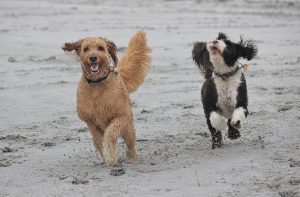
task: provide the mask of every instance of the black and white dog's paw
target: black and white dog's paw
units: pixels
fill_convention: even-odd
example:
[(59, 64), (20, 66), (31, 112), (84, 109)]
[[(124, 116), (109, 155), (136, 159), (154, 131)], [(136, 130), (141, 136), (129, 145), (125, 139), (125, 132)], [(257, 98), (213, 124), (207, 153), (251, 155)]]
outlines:
[(221, 148), (222, 144), (223, 144), (222, 139), (222, 135), (221, 131), (217, 131), (213, 134), (212, 139), (212, 149), (219, 148)]
[(227, 125), (227, 119), (225, 118), (216, 112), (214, 111), (212, 112), (211, 112), (210, 116), (210, 120), (212, 127), (218, 131), (222, 131), (222, 130), (226, 129)]
[(231, 126), (232, 126), (237, 129), (241, 129), (244, 125), (246, 120), (245, 112), (247, 111), (242, 107), (238, 107), (240, 108), (235, 109), (232, 116), (231, 123), (230, 121)]

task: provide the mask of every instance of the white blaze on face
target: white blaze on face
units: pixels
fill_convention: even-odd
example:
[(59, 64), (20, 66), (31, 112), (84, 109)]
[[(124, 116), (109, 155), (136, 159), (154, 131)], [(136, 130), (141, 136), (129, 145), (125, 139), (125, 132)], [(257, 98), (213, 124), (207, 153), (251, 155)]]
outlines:
[(222, 74), (223, 73), (230, 72), (232, 69), (225, 64), (223, 56), (223, 53), (226, 46), (225, 42), (221, 40), (217, 40), (217, 43), (215, 43), (211, 42), (207, 43), (207, 49), (209, 53), (210, 57), (210, 60), (213, 65), (215, 71)]
[(214, 57), (218, 56), (222, 56), (222, 54), (226, 46), (225, 42), (221, 40), (217, 40), (213, 42), (218, 42), (216, 43), (211, 42), (207, 43), (207, 50), (209, 51), (210, 55), (212, 55)]

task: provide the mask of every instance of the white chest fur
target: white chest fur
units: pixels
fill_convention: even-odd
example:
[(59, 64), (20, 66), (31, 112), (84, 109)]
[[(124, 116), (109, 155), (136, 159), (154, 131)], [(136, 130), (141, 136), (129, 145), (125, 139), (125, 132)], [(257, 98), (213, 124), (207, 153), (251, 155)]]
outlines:
[(232, 116), (234, 109), (236, 105), (238, 92), (238, 88), (240, 84), (241, 80), (241, 75), (242, 73), (240, 69), (239, 71), (225, 81), (223, 80), (219, 77), (215, 76), (214, 80), (216, 87), (218, 97), (217, 106), (218, 107), (222, 110), (222, 115), (228, 119), (232, 118)]

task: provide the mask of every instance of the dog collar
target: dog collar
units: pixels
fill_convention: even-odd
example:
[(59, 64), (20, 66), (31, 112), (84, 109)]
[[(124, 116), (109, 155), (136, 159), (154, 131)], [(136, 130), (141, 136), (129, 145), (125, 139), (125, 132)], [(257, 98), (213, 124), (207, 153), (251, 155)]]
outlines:
[(96, 79), (98, 80), (94, 80), (88, 79), (85, 75), (84, 77), (90, 85), (91, 82), (92, 83), (99, 83), (103, 81), (108, 78), (108, 77), (110, 74), (111, 73), (118, 74), (116, 71), (115, 72), (113, 67), (111, 71), (110, 69), (108, 73), (106, 76)]
[(237, 71), (241, 69), (241, 67), (237, 66), (235, 69), (229, 72), (221, 74), (222, 73), (214, 72), (215, 75), (219, 77), (224, 81), (225, 81), (230, 77), (234, 75)]

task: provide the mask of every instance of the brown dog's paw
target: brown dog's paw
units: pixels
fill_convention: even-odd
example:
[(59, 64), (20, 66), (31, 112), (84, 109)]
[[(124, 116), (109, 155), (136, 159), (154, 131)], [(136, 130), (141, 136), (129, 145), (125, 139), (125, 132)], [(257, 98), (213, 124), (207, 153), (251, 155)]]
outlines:
[(134, 151), (128, 151), (127, 149), (126, 156), (126, 161), (129, 162), (133, 162), (137, 159), (136, 152)]
[(115, 143), (111, 143), (107, 142), (110, 140), (105, 140), (103, 144), (103, 157), (106, 165), (109, 166), (113, 166), (117, 164), (118, 160), (118, 149)]
[(113, 166), (117, 164), (118, 160), (118, 155), (116, 154), (112, 154), (112, 153), (107, 151), (103, 151), (103, 155), (105, 164), (108, 166)]
[(116, 157), (108, 156), (110, 157), (105, 157), (105, 164), (108, 166), (115, 166), (117, 164), (118, 158)]

